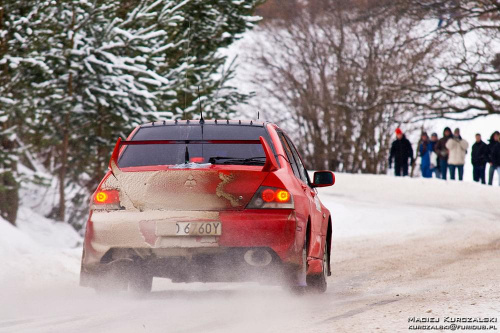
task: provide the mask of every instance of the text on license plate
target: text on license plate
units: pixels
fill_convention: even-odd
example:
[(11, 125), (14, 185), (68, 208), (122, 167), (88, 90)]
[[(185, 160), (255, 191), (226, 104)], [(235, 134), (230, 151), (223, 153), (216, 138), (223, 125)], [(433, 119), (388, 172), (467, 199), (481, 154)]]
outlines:
[(176, 235), (181, 236), (190, 235), (194, 236), (213, 235), (221, 235), (221, 222), (176, 222)]

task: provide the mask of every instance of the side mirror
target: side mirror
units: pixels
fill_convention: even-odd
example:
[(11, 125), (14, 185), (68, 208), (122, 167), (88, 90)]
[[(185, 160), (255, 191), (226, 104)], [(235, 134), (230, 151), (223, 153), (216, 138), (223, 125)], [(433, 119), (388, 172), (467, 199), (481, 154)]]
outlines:
[(313, 179), (312, 187), (324, 187), (331, 186), (335, 184), (335, 176), (333, 172), (329, 171), (316, 171), (318, 172), (314, 172)]

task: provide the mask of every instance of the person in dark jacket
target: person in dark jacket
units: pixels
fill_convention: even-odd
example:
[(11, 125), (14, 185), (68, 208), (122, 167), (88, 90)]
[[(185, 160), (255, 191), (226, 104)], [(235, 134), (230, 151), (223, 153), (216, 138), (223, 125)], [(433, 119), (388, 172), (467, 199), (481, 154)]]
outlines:
[(496, 167), (496, 171), (497, 171), (499, 186), (500, 184), (500, 142), (498, 142), (494, 147), (491, 156), (493, 165), (497, 166)]
[(427, 132), (423, 132), (421, 136), (421, 142), (419, 146), (419, 150), (421, 158), (421, 169), (422, 177), (427, 178), (432, 178), (432, 174), (431, 165), (430, 155), (433, 150), (434, 143), (430, 142)]
[(410, 158), (412, 164), (414, 159), (413, 154), (413, 150), (410, 142), (405, 136), (401, 130), (402, 129), (397, 128), (395, 132), (397, 139), (392, 144), (390, 152), (389, 163), (389, 167), (391, 169), (393, 158), (395, 162), (395, 176), (408, 176), (408, 168), (409, 166), (408, 161)]
[(477, 182), (481, 181), (482, 185), (486, 183), (485, 179), (485, 175), (486, 165), (489, 158), (489, 152), (488, 145), (482, 141), (480, 133), (475, 135), (476, 142), (472, 145), (471, 160), (473, 167), (473, 181)]
[(500, 144), (499, 139), (500, 141), (500, 133), (499, 131), (495, 131), (491, 136), (489, 140), (488, 148), (489, 152), (488, 157), (488, 161), (490, 165), (489, 171), (488, 184), (491, 185), (493, 184), (494, 173), (500, 165), (495, 164), (493, 161), (493, 151), (496, 146)]
[(446, 144), (449, 139), (453, 137), (451, 129), (448, 127), (446, 127), (443, 132), (443, 136), (437, 143), (434, 148), (434, 150), (438, 156), (440, 168), (440, 171), (442, 179), (446, 180), (447, 178), (448, 160), (448, 155), (449, 153), (447, 147), (446, 149)]

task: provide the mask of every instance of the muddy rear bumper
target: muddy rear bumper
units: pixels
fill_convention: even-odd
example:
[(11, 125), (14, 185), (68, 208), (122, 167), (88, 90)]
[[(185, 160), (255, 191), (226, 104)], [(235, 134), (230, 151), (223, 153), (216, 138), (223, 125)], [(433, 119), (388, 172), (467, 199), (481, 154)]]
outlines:
[[(203, 251), (193, 251), (191, 258), (181, 257), (158, 257), (154, 255), (142, 258), (134, 257), (86, 267), (82, 267), (80, 282), (82, 286), (94, 287), (100, 278), (111, 272), (118, 272), (125, 279), (129, 276), (137, 274), (168, 278), (175, 282), (222, 282), (255, 281), (273, 284), (278, 284), (290, 275), (287, 273), (294, 269), (296, 265), (284, 263), (270, 248), (224, 248), (216, 253), (208, 254)], [(268, 264), (256, 266), (245, 262), (245, 252), (256, 249), (268, 251), (272, 258)]]
[[(89, 285), (88, 280), (118, 264), (122, 266), (144, 266), (155, 276), (162, 276), (182, 280), (211, 281), (238, 280), (237, 275), (250, 276), (252, 272), (274, 271), (277, 266), (298, 265), (301, 259), (302, 239), (298, 232), (302, 227), (298, 226), (293, 210), (248, 210), (219, 212), (205, 211), (191, 211), (187, 212), (167, 211), (134, 212), (126, 211), (102, 212), (93, 212), (87, 226), (82, 263), (81, 285)], [(172, 225), (179, 221), (220, 221), (222, 226), (222, 234), (218, 236), (173, 236), (164, 231), (173, 229)], [(252, 267), (245, 262), (244, 255), (250, 249), (264, 249), (272, 255), (273, 259), (269, 267)]]

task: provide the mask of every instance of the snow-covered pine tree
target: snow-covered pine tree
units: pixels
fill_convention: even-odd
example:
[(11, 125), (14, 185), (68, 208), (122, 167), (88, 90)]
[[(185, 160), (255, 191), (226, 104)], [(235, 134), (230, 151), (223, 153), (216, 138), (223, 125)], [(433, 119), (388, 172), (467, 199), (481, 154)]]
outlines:
[(19, 20), (15, 20), (10, 29), (16, 33), (13, 39), (22, 52), (12, 53), (14, 49), (9, 50), (7, 67), (23, 89), (14, 89), (18, 94), (11, 99), (25, 118), (16, 129), (48, 170), (59, 179), (59, 203), (52, 213), (52, 217), (78, 224), (87, 210), (86, 201), (105, 171), (110, 152), (118, 134), (123, 136), (139, 123), (164, 117), (178, 116), (185, 110), (189, 118), (198, 105), (192, 103), (196, 100), (198, 85), (205, 100), (204, 109), (208, 117), (226, 118), (235, 104), (247, 98), (224, 84), (232, 73), (232, 68), (223, 71), (225, 58), (216, 51), (228, 45), (251, 25), (255, 18), (250, 16), (256, 1), (144, 0), (114, 0), (104, 1), (76, 0), (44, 0), (39, 2), (8, 0), (1, 0), (13, 7), (19, 7)]
[(233, 64), (226, 64), (227, 57), (220, 53), (220, 49), (228, 46), (240, 37), (242, 33), (253, 27), (259, 18), (251, 15), (255, 8), (263, 0), (215, 0), (211, 1), (197, 0), (191, 0), (180, 9), (183, 20), (180, 26), (173, 29), (170, 35), (171, 42), (175, 47), (168, 49), (165, 54), (167, 61), (165, 68), (174, 68), (178, 70), (177, 77), (179, 84), (173, 102), (170, 95), (163, 96), (162, 104), (157, 107), (161, 110), (173, 110), (177, 118), (185, 117), (190, 119), (199, 117), (198, 112), (198, 88), (199, 86), (204, 113), (207, 118), (227, 118), (233, 112), (236, 105), (245, 102), (249, 96), (240, 93), (226, 82), (233, 76), (234, 70)]
[[(79, 172), (87, 176), (72, 180), (77, 183), (86, 188), (87, 193), (92, 193), (105, 172), (110, 154), (118, 135), (125, 136), (132, 128), (141, 123), (158, 119), (157, 107), (159, 97), (165, 91), (175, 92), (177, 69), (167, 69), (160, 75), (158, 69), (166, 64), (163, 52), (174, 46), (169, 41), (169, 29), (178, 25), (182, 18), (177, 12), (188, 1), (178, 2), (177, 1), (140, 1), (120, 16), (123, 1), (106, 2), (106, 6), (88, 27), (86, 34), (81, 40), (82, 46), (81, 50), (82, 56), (78, 61), (81, 67), (79, 86), (87, 88), (82, 93), (83, 97), (81, 106), (85, 119), (82, 123), (83, 132), (79, 140), (84, 144), (80, 149), (80, 154), (74, 157), (74, 164)], [(86, 206), (83, 210), (72, 208), (68, 221), (76, 225), (86, 213)], [(162, 113), (162, 116), (171, 118), (173, 113)], [(84, 195), (82, 199), (87, 200), (88, 196)]]
[[(61, 220), (66, 220), (66, 190), (78, 195), (78, 187), (92, 190), (105, 171), (105, 165), (117, 134), (123, 134), (139, 123), (155, 119), (156, 101), (159, 89), (175, 91), (166, 71), (165, 75), (158, 75), (158, 68), (163, 64), (164, 58), (157, 56), (157, 49), (168, 50), (167, 32), (160, 27), (174, 25), (183, 18), (175, 14), (182, 5), (176, 5), (172, 2), (158, 1), (142, 1), (122, 18), (117, 17), (122, 1), (44, 1), (39, 8), (39, 13), (44, 18), (35, 31), (36, 38), (30, 40), (39, 47), (28, 57), (41, 56), (45, 65), (51, 70), (41, 72), (40, 79), (33, 83), (32, 100), (37, 112), (34, 124), (39, 155), (48, 158), (45, 164), (58, 173), (59, 181), (59, 206), (54, 216)], [(77, 185), (72, 189), (67, 189), (68, 185)]]
[(17, 168), (18, 161), (21, 156), (23, 144), (21, 140), (25, 126), (26, 116), (30, 111), (29, 104), (25, 98), (28, 90), (27, 82), (31, 79), (27, 74), (37, 60), (23, 57), (28, 48), (24, 43), (26, 35), (29, 35), (32, 31), (31, 27), (35, 12), (32, 7), (24, 1), (16, 1), (0, 0), (0, 216), (10, 222), (15, 224), (19, 202), (19, 196), (18, 192), (20, 175)]

